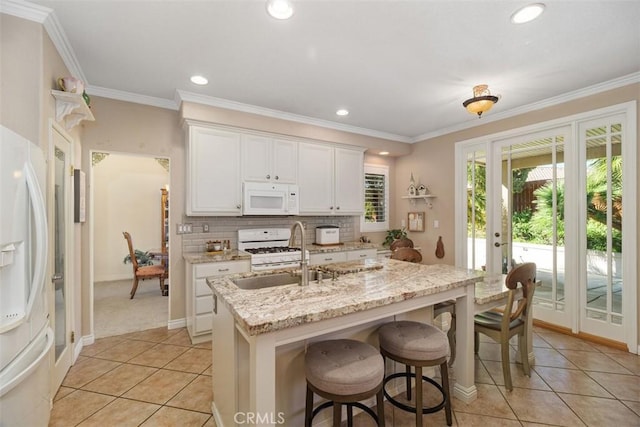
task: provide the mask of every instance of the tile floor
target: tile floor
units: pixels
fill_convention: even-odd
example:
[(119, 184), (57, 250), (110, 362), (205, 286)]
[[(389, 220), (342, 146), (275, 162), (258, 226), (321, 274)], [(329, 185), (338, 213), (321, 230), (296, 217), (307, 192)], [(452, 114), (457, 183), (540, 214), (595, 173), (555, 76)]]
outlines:
[[(634, 355), (539, 328), (534, 329), (534, 350), (536, 361), (530, 378), (523, 375), (519, 365), (512, 364), (513, 392), (506, 391), (502, 375), (499, 345), (483, 339), (476, 362), (478, 399), (469, 405), (453, 399), (453, 426), (595, 426), (640, 427), (640, 357)], [(50, 426), (216, 426), (210, 412), (211, 391), (210, 344), (191, 345), (186, 330), (161, 328), (100, 339), (93, 345), (85, 347), (75, 365), (71, 368), (54, 400)], [(385, 403), (387, 426), (401, 427), (414, 425), (414, 417)], [(425, 425), (446, 425), (443, 411), (424, 416)], [(355, 426), (375, 425), (368, 417), (360, 415), (355, 418)], [(511, 361), (516, 353), (513, 347)]]

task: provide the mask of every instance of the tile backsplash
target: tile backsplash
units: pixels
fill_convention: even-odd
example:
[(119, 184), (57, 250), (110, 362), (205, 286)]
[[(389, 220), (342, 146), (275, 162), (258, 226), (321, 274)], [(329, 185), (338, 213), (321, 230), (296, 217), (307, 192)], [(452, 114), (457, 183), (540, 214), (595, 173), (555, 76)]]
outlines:
[[(353, 216), (330, 217), (318, 216), (278, 217), (280, 216), (258, 217), (188, 217), (184, 216), (181, 223), (187, 223), (192, 225), (192, 233), (177, 236), (182, 238), (183, 253), (191, 253), (204, 252), (207, 240), (230, 240), (232, 249), (237, 249), (237, 231), (241, 229), (262, 228), (289, 228), (296, 221), (301, 221), (305, 227), (305, 235), (308, 243), (315, 243), (315, 228), (320, 225), (334, 225), (340, 227), (340, 242), (354, 242), (359, 236), (359, 216)], [(205, 224), (209, 226), (209, 232), (204, 232)]]

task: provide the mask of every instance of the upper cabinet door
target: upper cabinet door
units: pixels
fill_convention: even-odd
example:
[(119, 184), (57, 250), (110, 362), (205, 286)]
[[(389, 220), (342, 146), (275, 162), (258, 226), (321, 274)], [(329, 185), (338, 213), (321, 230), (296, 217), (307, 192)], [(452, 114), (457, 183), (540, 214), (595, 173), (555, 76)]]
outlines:
[(241, 211), (240, 141), (240, 134), (203, 127), (190, 126), (189, 133), (188, 161), (186, 205), (187, 215), (197, 216), (208, 215), (240, 215)]
[(363, 151), (339, 148), (335, 148), (335, 185), (334, 189), (335, 213), (341, 215), (353, 214), (358, 215), (362, 214), (364, 210), (364, 155)]
[(273, 166), (272, 173), (272, 178), (277, 182), (293, 184), (298, 184), (298, 143), (294, 141), (275, 139), (272, 142), (272, 156), (273, 154), (272, 162)]
[(271, 180), (272, 158), (271, 152), (272, 150), (272, 139), (265, 137), (246, 134), (242, 136), (242, 168), (244, 181), (268, 182)]
[(297, 183), (297, 142), (293, 141), (281, 140), (255, 135), (242, 135), (242, 157), (243, 181), (286, 183), (294, 184)]
[(300, 143), (298, 148), (299, 154), (298, 158), (299, 160), (298, 164), (299, 174), (298, 178), (300, 195), (300, 214), (331, 214), (334, 210), (333, 190), (334, 174), (334, 148), (330, 146), (310, 143)]

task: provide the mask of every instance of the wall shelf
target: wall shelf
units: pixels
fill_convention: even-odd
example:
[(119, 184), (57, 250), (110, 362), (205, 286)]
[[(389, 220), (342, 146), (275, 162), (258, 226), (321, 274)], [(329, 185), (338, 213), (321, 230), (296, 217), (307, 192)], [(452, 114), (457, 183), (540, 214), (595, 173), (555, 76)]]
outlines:
[(424, 201), (431, 210), (432, 206), (432, 199), (436, 198), (437, 196), (430, 194), (426, 194), (428, 195), (413, 195), (401, 196), (402, 199), (406, 199), (410, 200), (411, 204), (415, 205), (417, 199), (424, 200)]
[(56, 100), (56, 121), (63, 123), (66, 129), (69, 130), (83, 120), (92, 121), (96, 121), (89, 107), (81, 94), (78, 94), (55, 90), (51, 90), (52, 94)]

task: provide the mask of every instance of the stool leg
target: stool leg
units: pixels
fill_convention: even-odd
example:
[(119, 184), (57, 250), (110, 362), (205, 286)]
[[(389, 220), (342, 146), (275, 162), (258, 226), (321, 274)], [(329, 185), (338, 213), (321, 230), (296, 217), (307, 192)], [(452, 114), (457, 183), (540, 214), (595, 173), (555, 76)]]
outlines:
[(341, 403), (337, 402), (333, 402), (333, 427), (340, 427), (341, 423), (341, 411), (342, 411), (341, 407)]
[(446, 361), (441, 364), (441, 369), (442, 385), (444, 394), (445, 404), (445, 412), (447, 425), (450, 426), (452, 425), (451, 404), (449, 383), (448, 366)]
[(307, 384), (306, 395), (305, 418), (305, 427), (311, 427), (312, 418), (313, 404), (313, 393)]
[(353, 405), (349, 404), (347, 404), (347, 426), (349, 427), (353, 427)]
[(422, 366), (416, 366), (415, 368), (416, 380), (415, 384), (416, 390), (416, 400), (415, 404), (416, 410), (416, 427), (422, 427), (423, 414), (422, 410), (423, 406), (422, 379)]
[[(405, 365), (406, 379), (406, 388), (407, 400), (411, 400), (412, 393), (411, 392), (411, 379), (410, 375), (411, 371), (411, 366), (409, 365)], [(416, 383), (417, 381), (417, 376), (416, 378)]]
[(379, 427), (385, 427), (384, 403), (384, 398), (383, 389), (382, 387), (378, 393), (377, 392), (376, 398), (377, 404), (378, 426)]

